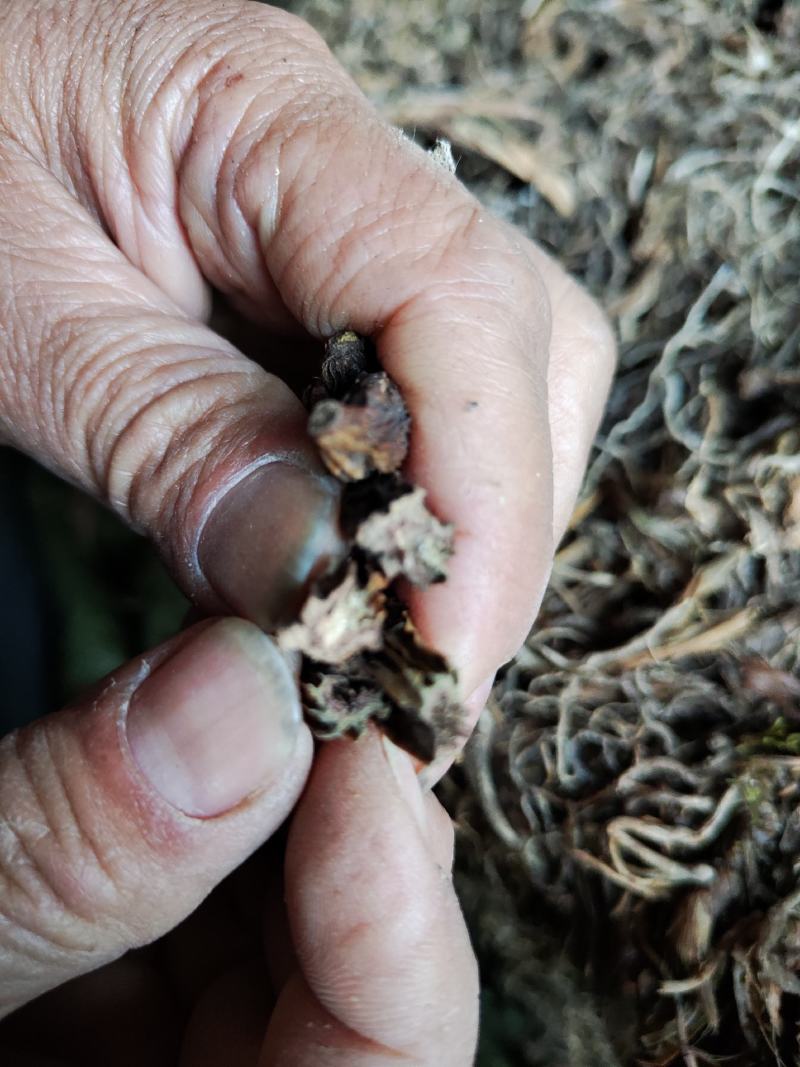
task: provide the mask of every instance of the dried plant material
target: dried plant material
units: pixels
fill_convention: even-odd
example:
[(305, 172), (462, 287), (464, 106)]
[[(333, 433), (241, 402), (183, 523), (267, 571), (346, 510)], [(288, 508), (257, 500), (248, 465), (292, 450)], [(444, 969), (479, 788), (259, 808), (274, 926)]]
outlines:
[(426, 762), (433, 760), (439, 748), (450, 749), (464, 738), (464, 711), (458, 698), (457, 677), (443, 657), (421, 643), (412, 624), (406, 618), (402, 623), (387, 631), (381, 653), (365, 658), (365, 668), (387, 697), (392, 709), (385, 723), (385, 730), (394, 741)]
[(796, 722), (800, 719), (800, 678), (786, 671), (776, 669), (763, 659), (755, 658), (741, 662), (742, 685), (751, 692), (771, 701), (782, 710), (784, 716), (791, 721)]
[(440, 129), (454, 118), (461, 116), (493, 120), (542, 123), (547, 119), (547, 113), (524, 99), (518, 91), (519, 86), (508, 79), (502, 79), (493, 87), (481, 85), (472, 90), (461, 88), (436, 88), (429, 86), (421, 90), (406, 87), (381, 103), (382, 114), (392, 123), (409, 128)]
[(377, 364), (364, 339), (347, 330), (328, 341), (321, 377), (309, 390), (309, 429), (329, 470), (344, 483), (340, 532), (351, 547), (350, 562), (311, 589), (298, 621), (277, 634), (281, 648), (302, 653), (301, 680), (306, 717), (320, 739), (359, 735), (370, 721), (380, 721), (389, 736), (423, 762), (432, 761), (441, 747), (451, 748), (460, 736), (463, 711), (458, 698), (457, 677), (444, 658), (422, 643), (391, 583), (402, 577), (420, 587), (445, 579), (447, 563), (453, 551), (453, 528), (433, 516), (426, 506), (424, 490), (405, 484), (398, 472), (407, 452), (409, 417), (398, 389), (385, 373), (372, 369)]
[(452, 147), (449, 141), (444, 138), (438, 138), (429, 153), (432, 160), (440, 167), (452, 175), (456, 173), (457, 165), (452, 152)]
[(362, 651), (379, 649), (383, 644), (382, 629), (386, 618), (385, 599), (386, 578), (374, 571), (365, 581), (361, 580), (356, 565), (351, 563), (338, 583), (325, 590), (312, 590), (301, 611), (299, 621), (284, 628), (278, 634), (278, 643), (286, 651), (301, 652), (318, 663), (341, 664)]
[(360, 526), (374, 514), (385, 512), (395, 500), (413, 491), (413, 487), (396, 474), (394, 475), (374, 475), (361, 481), (348, 483), (344, 486), (342, 497), (341, 522), (344, 535), (354, 542)]
[(322, 740), (338, 738), (344, 736), (359, 736), (370, 721), (381, 722), (387, 718), (391, 710), (384, 694), (376, 683), (369, 678), (360, 676), (356, 670), (348, 674), (312, 672), (301, 681), (301, 693), (307, 718), (311, 721), (316, 736)]
[(501, 166), (521, 181), (533, 185), (561, 216), (568, 218), (575, 213), (576, 206), (576, 194), (573, 181), (568, 174), (555, 168), (551, 159), (547, 159), (542, 151), (512, 128), (499, 123), (466, 116), (456, 116), (441, 128), (453, 142), (477, 152)]
[(359, 735), (370, 721), (380, 722), (391, 739), (425, 763), (433, 760), (440, 748), (450, 748), (463, 739), (463, 709), (459, 701), (456, 676), (443, 657), (423, 645), (398, 603), (400, 621), (386, 631), (380, 650), (367, 652), (331, 670), (309, 665), (303, 673), (302, 690), (305, 710), (317, 736), (322, 739)]
[(445, 579), (448, 561), (453, 552), (454, 527), (439, 520), (428, 510), (425, 502), (426, 494), (424, 489), (418, 488), (391, 501), (387, 510), (374, 512), (359, 527), (355, 538), (356, 544), (376, 560), (385, 576), (390, 580), (403, 576), (414, 585), (422, 588)]
[(327, 340), (325, 347), (325, 355), (321, 369), (321, 381), (328, 397), (341, 399), (363, 378), (370, 368), (370, 360), (366, 340), (354, 331), (345, 329)]
[(310, 435), (315, 439), (325, 464), (333, 475), (343, 481), (358, 481), (374, 473), (393, 473), (400, 468), (407, 454), (409, 419), (399, 390), (384, 373), (368, 374), (343, 400), (322, 400), (313, 408), (308, 427)]
[[(596, 3), (586, 0), (408, 0), (291, 0), (292, 8), (307, 15), (381, 109), (425, 145), (462, 113), (529, 142), (574, 191), (574, 212), (568, 216), (480, 152), (457, 146), (460, 177), (486, 207), (543, 244), (614, 314), (622, 342), (618, 374), (587, 482), (532, 634), (498, 677), (479, 775), (457, 766), (438, 788), (457, 825), (456, 882), (482, 967), (482, 1062), (522, 1067), (790, 1067), (800, 1060), (795, 914), (786, 914), (800, 883), (797, 688), (800, 673), (800, 348), (797, 283), (800, 272), (800, 3), (786, 0), (692, 0)], [(90, 652), (99, 633), (112, 634), (116, 662), (120, 603), (134, 646), (161, 632), (166, 604), (140, 550), (79, 497), (54, 495), (35, 477), (39, 534), (60, 558), (64, 533), (74, 548), (50, 591), (59, 601), (67, 645)], [(613, 868), (608, 829), (619, 816), (646, 819), (658, 827), (699, 830), (738, 780), (744, 803), (697, 857), (669, 856), (681, 865), (701, 862), (717, 872), (712, 885), (679, 886), (652, 901), (576, 860), (575, 848)], [(390, 475), (350, 485), (345, 493), (354, 525), (398, 494)], [(337, 724), (366, 696), (332, 699)], [(63, 664), (72, 692), (86, 669), (67, 654)], [(321, 387), (319, 397), (341, 399), (355, 384), (349, 378), (337, 393)], [(263, 332), (254, 332), (247, 354), (262, 356)], [(365, 373), (377, 370), (367, 344)], [(127, 566), (106, 567), (110, 552)]]
[(413, 91), (387, 101), (382, 108), (390, 120), (415, 129), (435, 130), (454, 143), (484, 156), (521, 181), (532, 185), (562, 217), (570, 218), (577, 209), (575, 182), (558, 157), (564, 155), (550, 143), (543, 147), (524, 136), (514, 124), (514, 120), (547, 122), (547, 114), (540, 110), (528, 107), (514, 95), (514, 87), (508, 84), (504, 91), (467, 94), (451, 91), (435, 93)]
[[(450, 137), (460, 153), (459, 175), (488, 208), (546, 245), (615, 313), (623, 342), (617, 380), (583, 495), (531, 636), (498, 679), (478, 790), (457, 769), (440, 787), (460, 830), (456, 877), (484, 974), (486, 1060), (530, 1066), (787, 1067), (800, 1061), (796, 894), (800, 887), (799, 754), (795, 691), (800, 677), (800, 330), (798, 326), (800, 111), (800, 5), (786, 0), (675, 0), (669, 4), (431, 0), (414, 8), (371, 0), (297, 0), (389, 118), (409, 130)], [(509, 175), (519, 141), (532, 146), (568, 197), (556, 211), (533, 170), (526, 186)], [(658, 831), (699, 830), (724, 815), (698, 851), (659, 845), (618, 819), (644, 820)], [(677, 884), (672, 878), (698, 869), (710, 884)], [(742, 792), (734, 811), (720, 805), (735, 782)], [(463, 140), (450, 128), (461, 119)]]

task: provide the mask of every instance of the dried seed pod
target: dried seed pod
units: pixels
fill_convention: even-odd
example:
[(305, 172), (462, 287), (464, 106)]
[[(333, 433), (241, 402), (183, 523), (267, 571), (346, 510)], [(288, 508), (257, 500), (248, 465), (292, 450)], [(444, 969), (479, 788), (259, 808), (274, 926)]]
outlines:
[(397, 475), (375, 475), (363, 480), (346, 484), (342, 493), (341, 522), (343, 535), (354, 542), (359, 528), (374, 513), (386, 511), (394, 500), (413, 491), (413, 486), (405, 482)]
[(344, 482), (357, 481), (376, 473), (394, 473), (401, 467), (407, 453), (409, 418), (399, 390), (384, 373), (374, 373), (364, 377), (356, 389), (343, 400), (323, 400), (313, 408), (307, 428), (318, 445), (324, 463), (332, 474)]
[(305, 712), (318, 739), (332, 739), (343, 736), (359, 736), (370, 721), (384, 721), (392, 710), (384, 694), (373, 680), (360, 676), (357, 667), (347, 673), (315, 671), (301, 683), (301, 693)]
[(457, 676), (440, 654), (422, 644), (410, 620), (404, 618), (402, 623), (387, 631), (381, 651), (365, 658), (364, 668), (378, 685), (393, 706), (385, 724), (386, 733), (399, 745), (425, 762), (432, 761), (441, 747), (451, 747), (464, 738), (463, 723), (465, 714), (458, 698)]
[(379, 721), (391, 739), (423, 762), (432, 761), (440, 747), (451, 747), (463, 736), (463, 710), (458, 699), (456, 676), (442, 656), (423, 645), (402, 607), (397, 603), (392, 606), (399, 619), (385, 631), (381, 649), (363, 652), (337, 669), (319, 665), (306, 669), (302, 685), (304, 709), (316, 736), (322, 739), (359, 735), (370, 721)]

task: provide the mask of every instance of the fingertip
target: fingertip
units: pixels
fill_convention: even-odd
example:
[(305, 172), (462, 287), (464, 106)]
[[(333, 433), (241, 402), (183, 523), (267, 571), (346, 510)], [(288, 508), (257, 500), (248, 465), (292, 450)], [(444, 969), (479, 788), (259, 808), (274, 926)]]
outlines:
[(310, 580), (343, 552), (338, 526), (339, 489), (334, 480), (301, 464), (275, 458), (249, 471), (217, 500), (201, 531), (198, 549), (199, 564), (214, 593), (231, 609), (268, 630), (296, 615)]
[(293, 673), (274, 643), (254, 625), (230, 617), (205, 628), (145, 678), (131, 698), (125, 719), (126, 739), (135, 764), (152, 790), (183, 814), (204, 817), (216, 816), (232, 809), (257, 792), (274, 788), (285, 776), (304, 729)]
[(443, 750), (433, 762), (423, 767), (419, 774), (420, 785), (425, 789), (431, 790), (447, 772), (459, 756), (486, 706), (494, 683), (495, 675), (493, 674), (481, 683), (464, 702), (463, 707), (464, 714), (462, 735), (457, 744)]
[(336, 742), (324, 747), (291, 827), (287, 855), (287, 900), (298, 960), (308, 986), (321, 1006), (344, 1027), (393, 1054), (419, 1056), (421, 1051), (440, 1050), (444, 1063), (468, 1063), (477, 1022), (475, 961), (449, 875), (449, 842), (441, 818), (422, 793), (406, 753), (385, 746), (376, 731), (371, 731), (357, 742)]

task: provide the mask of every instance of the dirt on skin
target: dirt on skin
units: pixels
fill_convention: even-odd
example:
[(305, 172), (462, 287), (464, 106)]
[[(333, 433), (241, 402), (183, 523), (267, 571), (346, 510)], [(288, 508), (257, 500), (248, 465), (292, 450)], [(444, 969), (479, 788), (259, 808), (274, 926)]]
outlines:
[(795, 1064), (800, 1054), (800, 750), (798, 634), (800, 623), (800, 307), (797, 284), (800, 273), (800, 5), (778, 0), (492, 0), (298, 0), (289, 6), (318, 28), (384, 115), (429, 147), (437, 136), (451, 139), (459, 175), (489, 207), (545, 245), (600, 298), (615, 320), (621, 343), (620, 369), (578, 508), (558, 554), (548, 595), (526, 647), (503, 671), (465, 760), (441, 787), (459, 828), (458, 883), (483, 968), (485, 1017), (481, 1064), (556, 1067)]

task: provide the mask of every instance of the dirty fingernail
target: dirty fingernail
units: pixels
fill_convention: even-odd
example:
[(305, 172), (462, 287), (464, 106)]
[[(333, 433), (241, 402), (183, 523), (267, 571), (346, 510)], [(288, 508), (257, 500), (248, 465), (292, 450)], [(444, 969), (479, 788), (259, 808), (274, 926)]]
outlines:
[(303, 724), (296, 687), (289, 667), (273, 642), (254, 625), (238, 619), (224, 619), (202, 629), (194, 638), (180, 644), (177, 651), (150, 674), (132, 697), (125, 724), (128, 744), (134, 762), (155, 791), (172, 806), (189, 815), (208, 817), (228, 811), (256, 792), (278, 782), (286, 771)]
[(237, 483), (219, 500), (205, 525), (198, 547), (198, 560), (205, 577), (215, 592), (234, 612), (270, 629), (293, 618), (301, 605), (308, 581), (342, 553), (342, 544), (338, 529), (339, 493), (332, 479), (311, 472), (293, 463), (275, 461), (261, 467)]
[(382, 736), (382, 743), (385, 756), (395, 782), (403, 798), (410, 809), (413, 816), (423, 831), (427, 831), (427, 817), (422, 790), (410, 756), (386, 737)]

